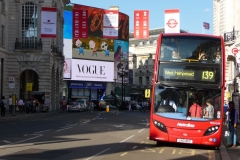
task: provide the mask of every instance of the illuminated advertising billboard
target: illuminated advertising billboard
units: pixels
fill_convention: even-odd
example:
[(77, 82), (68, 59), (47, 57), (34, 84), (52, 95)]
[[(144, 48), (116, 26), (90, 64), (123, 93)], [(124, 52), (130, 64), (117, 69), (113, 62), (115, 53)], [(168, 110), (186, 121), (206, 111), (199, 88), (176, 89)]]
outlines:
[(117, 83), (121, 83), (122, 82), (122, 78), (123, 76), (123, 81), (124, 83), (128, 83), (129, 62), (129, 42), (118, 40), (114, 40), (114, 77)]
[(71, 64), (71, 80), (90, 81), (96, 81), (109, 82), (113, 82), (114, 80), (114, 62), (101, 61), (85, 60), (76, 59), (72, 59)]
[[(122, 40), (125, 41), (129, 41), (129, 16), (120, 12), (117, 12), (110, 16), (110, 11), (102, 9), (93, 7), (80, 5), (76, 4), (71, 4), (65, 7), (64, 16), (64, 52), (65, 58), (79, 59), (83, 59), (105, 61), (114, 61), (114, 39)], [(110, 22), (114, 24), (114, 29), (116, 24), (118, 24), (118, 37), (114, 33), (114, 36), (106, 36), (103, 32), (104, 28), (108, 27), (107, 23), (103, 26), (104, 15), (105, 17), (114, 17), (115, 21)], [(116, 14), (118, 14), (118, 18), (116, 18)], [(116, 22), (118, 19), (118, 23)]]
[(63, 42), (63, 51), (66, 59), (67, 58), (72, 58), (72, 8), (71, 6), (67, 6), (66, 8), (65, 6), (64, 15), (64, 24), (63, 31), (64, 29), (63, 37), (64, 35)]
[(63, 72), (63, 78), (66, 79), (71, 79), (71, 59), (65, 59), (64, 63)]

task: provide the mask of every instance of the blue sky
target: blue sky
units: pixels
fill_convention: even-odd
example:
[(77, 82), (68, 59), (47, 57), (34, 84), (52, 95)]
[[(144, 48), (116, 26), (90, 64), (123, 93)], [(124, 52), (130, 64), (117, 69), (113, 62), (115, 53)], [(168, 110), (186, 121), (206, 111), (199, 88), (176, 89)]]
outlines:
[[(84, 5), (96, 7), (105, 9), (109, 9), (110, 6), (119, 6), (120, 12), (122, 12), (129, 15), (130, 19), (130, 31), (133, 31), (134, 18), (133, 16), (134, 10), (140, 10), (144, 9), (149, 10), (150, 14), (150, 19), (149, 21), (150, 25), (150, 29), (159, 28), (164, 27), (164, 9), (180, 9), (180, 28), (189, 32), (194, 33), (200, 33), (213, 34), (213, 0), (71, 0), (71, 3), (79, 4)], [(210, 30), (203, 30), (203, 22), (206, 22), (210, 24)]]

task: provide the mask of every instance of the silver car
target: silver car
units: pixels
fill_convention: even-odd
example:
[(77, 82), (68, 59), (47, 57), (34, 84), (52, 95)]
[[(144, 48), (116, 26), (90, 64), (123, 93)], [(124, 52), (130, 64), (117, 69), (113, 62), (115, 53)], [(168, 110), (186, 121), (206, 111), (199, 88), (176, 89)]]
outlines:
[(80, 112), (84, 110), (84, 107), (82, 106), (81, 105), (79, 102), (72, 102), (71, 104), (67, 105), (67, 108), (68, 112), (75, 111), (76, 111)]

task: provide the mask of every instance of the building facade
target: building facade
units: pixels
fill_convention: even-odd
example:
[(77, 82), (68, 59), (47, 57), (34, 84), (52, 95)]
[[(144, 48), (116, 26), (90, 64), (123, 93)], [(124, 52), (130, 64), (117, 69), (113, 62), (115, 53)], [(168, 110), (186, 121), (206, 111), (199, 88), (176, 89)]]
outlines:
[[(216, 35), (221, 35), (224, 37), (225, 45), (225, 50), (227, 62), (226, 67), (226, 93), (225, 100), (230, 100), (231, 98), (231, 93), (238, 90), (239, 92), (239, 86), (238, 84), (240, 83), (238, 75), (239, 73), (239, 69), (235, 69), (240, 67), (240, 56), (238, 52), (235, 56), (232, 52), (233, 48), (238, 48), (236, 49), (240, 50), (240, 23), (239, 25), (240, 17), (239, 15), (240, 11), (240, 1), (238, 0), (213, 0), (213, 34)], [(235, 77), (237, 77), (236, 80), (236, 84), (234, 81)], [(234, 65), (235, 60), (237, 65), (235, 68), (235, 63)]]
[[(149, 39), (137, 39), (133, 38), (133, 33), (130, 33), (129, 46), (129, 83), (126, 88), (128, 88), (129, 92), (128, 93), (132, 100), (145, 100), (145, 96), (144, 95), (145, 89), (151, 89), (151, 87), (153, 75), (154, 64), (156, 51), (158, 36), (159, 38), (159, 34), (164, 33), (164, 28), (158, 28), (160, 29), (155, 29), (149, 30)], [(186, 31), (182, 30), (179, 32), (183, 33)]]
[[(27, 99), (36, 98), (40, 101), (41, 105), (49, 105), (51, 110), (59, 109), (59, 101), (62, 95), (62, 74), (64, 57), (62, 49), (63, 47), (63, 10), (65, 5), (71, 1), (69, 0), (59, 0), (58, 3), (53, 0), (1, 0), (0, 3), (1, 12), (0, 25), (1, 26), (0, 31), (0, 54), (1, 58), (0, 71), (1, 78), (0, 79), (0, 92), (1, 96), (5, 96), (7, 98), (11, 95), (16, 95), (16, 98)], [(41, 7), (52, 7), (57, 8), (56, 38), (41, 38)]]

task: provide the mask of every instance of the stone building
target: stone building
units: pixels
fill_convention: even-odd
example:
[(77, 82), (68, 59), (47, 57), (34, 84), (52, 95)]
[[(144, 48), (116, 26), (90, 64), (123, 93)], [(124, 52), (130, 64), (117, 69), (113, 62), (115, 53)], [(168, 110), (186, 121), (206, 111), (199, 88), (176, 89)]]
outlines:
[[(64, 57), (62, 52), (63, 50), (63, 14), (64, 6), (71, 1), (69, 0), (1, 0), (0, 3), (0, 46), (0, 55), (1, 59), (0, 63), (0, 95), (8, 98), (9, 95), (16, 94), (16, 98), (29, 99), (35, 96), (44, 106), (45, 102), (45, 95), (46, 95), (50, 104), (50, 109), (55, 110), (59, 108), (59, 100), (61, 99), (62, 81), (62, 73)], [(41, 38), (41, 7), (57, 7), (57, 19), (56, 38)]]
[[(145, 89), (151, 89), (153, 74), (154, 63), (158, 38), (160, 33), (164, 33), (164, 28), (158, 28), (160, 29), (155, 29), (149, 30), (149, 39), (143, 39), (145, 40), (137, 39), (133, 38), (133, 33), (130, 33), (129, 46), (129, 74), (129, 78), (130, 84), (126, 87), (129, 87), (129, 95), (133, 100), (137, 99), (140, 100), (144, 100), (144, 93)], [(186, 32), (184, 30), (180, 30), (181, 34), (182, 33)]]
[[(225, 74), (226, 82), (226, 93), (225, 100), (231, 100), (231, 93), (235, 91), (240, 90), (240, 85), (237, 85), (240, 83), (239, 74), (239, 69), (235, 69), (240, 67), (240, 53), (239, 55), (240, 48), (240, 15), (239, 17), (240, 11), (240, 1), (238, 0), (213, 0), (213, 34), (216, 35), (221, 35), (224, 37), (225, 45), (225, 53), (227, 62), (226, 63), (226, 70)], [(237, 48), (238, 52), (235, 56), (232, 52), (233, 48)], [(235, 68), (234, 64), (235, 60), (236, 60), (237, 65)], [(236, 76), (236, 84), (234, 80)]]

